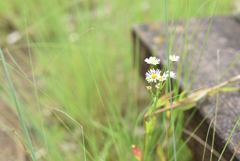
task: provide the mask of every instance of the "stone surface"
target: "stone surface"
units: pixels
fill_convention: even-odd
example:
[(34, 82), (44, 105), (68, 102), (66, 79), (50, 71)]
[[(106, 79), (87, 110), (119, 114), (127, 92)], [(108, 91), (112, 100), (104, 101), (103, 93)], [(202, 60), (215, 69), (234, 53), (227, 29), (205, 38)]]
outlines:
[[(238, 60), (232, 68), (224, 75), (224, 74), (231, 65), (240, 55), (240, 23), (239, 19), (225, 16), (214, 17), (210, 32), (204, 50), (203, 49), (205, 38), (207, 34), (209, 25), (211, 21), (211, 17), (207, 17), (202, 19), (190, 19), (188, 29), (187, 29), (185, 20), (175, 21), (173, 27), (169, 21), (169, 27), (170, 41), (173, 41), (171, 51), (172, 54), (180, 55), (183, 66), (182, 71), (177, 80), (180, 82), (181, 89), (191, 86), (191, 81), (194, 77), (194, 72), (198, 69), (192, 89), (211, 87), (218, 83), (218, 78), (221, 78), (220, 83), (240, 74), (240, 60)], [(135, 25), (132, 30), (134, 43), (134, 57), (139, 55), (140, 73), (145, 78), (145, 73), (148, 69), (148, 65), (145, 64), (143, 60), (147, 57), (156, 54), (161, 60), (160, 68), (166, 65), (167, 59), (165, 23), (152, 23), (146, 24)], [(237, 120), (240, 116), (240, 92), (221, 93), (219, 96), (218, 103), (216, 133), (214, 147), (216, 153), (221, 154), (223, 148)], [(209, 97), (208, 101), (203, 103), (198, 110), (186, 129), (192, 132), (216, 104), (216, 95)], [(224, 153), (222, 160), (230, 160), (234, 152), (237, 151), (233, 160), (240, 161), (240, 148), (236, 149), (240, 140), (240, 122), (236, 128)], [(209, 115), (196, 133), (198, 137), (205, 141), (209, 125), (215, 115), (215, 108)], [(189, 146), (193, 148), (197, 160), (202, 160), (203, 152), (203, 146), (197, 141), (192, 138), (189, 142)], [(208, 140), (208, 144), (211, 145), (213, 129), (213, 124), (212, 124)], [(185, 73), (189, 73), (188, 84), (184, 84), (184, 77)], [(175, 72), (180, 69), (180, 63), (176, 63), (173, 68)], [(186, 118), (190, 115), (193, 110), (191, 110), (186, 112)], [(205, 155), (206, 161), (209, 157), (209, 151)], [(218, 160), (218, 156), (214, 156), (213, 160)], [(186, 28), (188, 32), (188, 36), (186, 39)], [(219, 59), (217, 54), (219, 50)], [(238, 86), (237, 82), (234, 86)], [(175, 30), (175, 35), (173, 34)]]

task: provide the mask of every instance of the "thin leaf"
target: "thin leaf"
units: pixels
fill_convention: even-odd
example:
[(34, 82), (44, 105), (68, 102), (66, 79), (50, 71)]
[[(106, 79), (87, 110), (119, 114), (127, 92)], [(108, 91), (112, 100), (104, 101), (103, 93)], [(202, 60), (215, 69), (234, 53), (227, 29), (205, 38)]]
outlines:
[(179, 105), (177, 109), (178, 110), (179, 110), (183, 111), (188, 110), (196, 106), (197, 106), (197, 102), (190, 102), (187, 104)]
[(214, 90), (208, 93), (208, 95), (212, 95), (218, 92), (230, 92), (237, 91), (240, 89), (237, 87), (223, 87), (225, 88), (221, 88), (217, 90)]

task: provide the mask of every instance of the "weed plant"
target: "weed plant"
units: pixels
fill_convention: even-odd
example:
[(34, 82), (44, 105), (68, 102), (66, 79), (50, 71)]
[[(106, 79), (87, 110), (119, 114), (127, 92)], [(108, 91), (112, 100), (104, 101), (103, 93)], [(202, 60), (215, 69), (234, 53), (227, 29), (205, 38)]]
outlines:
[[(132, 153), (132, 145), (136, 144), (143, 148), (143, 136), (138, 115), (147, 108), (151, 96), (145, 89), (145, 81), (140, 78), (138, 65), (133, 66), (133, 50), (130, 30), (132, 25), (144, 22), (163, 21), (173, 21), (177, 19), (188, 19), (192, 17), (213, 16), (217, 1), (199, 1), (189, 0), (185, 1), (169, 0), (166, 5), (164, 0), (129, 0), (91, 0), (87, 1), (73, 0), (50, 0), (25, 0), (11, 1), (3, 0), (0, 6), (0, 27), (3, 34), (0, 40), (3, 51), (7, 61), (2, 58), (6, 71), (16, 90), (10, 90), (5, 72), (1, 69), (1, 98), (11, 107), (15, 109), (11, 95), (13, 94), (17, 101), (16, 105), (22, 116), (21, 120), (25, 136), (22, 135), (21, 130), (17, 130), (30, 151), (30, 160), (50, 160), (55, 161), (78, 160), (118, 160), (123, 161), (136, 159)], [(219, 0), (215, 14), (229, 14), (234, 1), (224, 0)], [(5, 39), (14, 30), (20, 35), (20, 40), (13, 44)], [(168, 154), (186, 160), (192, 156), (187, 148), (177, 156), (173, 151)], [(148, 160), (157, 160), (157, 156), (150, 152)], [(169, 18), (164, 18), (167, 12)], [(21, 54), (20, 58), (15, 55)], [(180, 131), (176, 129), (176, 134)], [(13, 133), (11, 137), (16, 137)]]

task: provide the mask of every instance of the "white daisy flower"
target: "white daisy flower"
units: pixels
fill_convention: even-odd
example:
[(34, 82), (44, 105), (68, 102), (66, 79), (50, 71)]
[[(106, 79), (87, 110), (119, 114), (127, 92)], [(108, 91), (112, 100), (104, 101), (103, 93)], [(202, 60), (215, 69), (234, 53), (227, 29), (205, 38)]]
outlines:
[(156, 83), (158, 77), (160, 76), (160, 72), (162, 72), (158, 69), (156, 70), (154, 69), (150, 69), (146, 74), (146, 80), (149, 82), (147, 83), (154, 82)]
[(175, 73), (171, 71), (170, 73), (170, 77), (174, 79), (176, 79), (176, 77)]
[(162, 75), (159, 75), (158, 80), (161, 81), (165, 81), (167, 79), (167, 75), (165, 73), (161, 76)]
[(150, 86), (146, 86), (147, 90), (151, 90), (153, 88)]
[(149, 57), (151, 58), (147, 58), (144, 60), (147, 64), (151, 64), (156, 65), (160, 63), (160, 59), (159, 59), (155, 57)]
[[(176, 79), (176, 76), (174, 72), (170, 71), (170, 77), (174, 79)], [(169, 76), (169, 73), (168, 75), (169, 71), (166, 71), (166, 76)]]
[(179, 61), (180, 57), (181, 56), (171, 55), (170, 54), (169, 59), (174, 62), (176, 61)]

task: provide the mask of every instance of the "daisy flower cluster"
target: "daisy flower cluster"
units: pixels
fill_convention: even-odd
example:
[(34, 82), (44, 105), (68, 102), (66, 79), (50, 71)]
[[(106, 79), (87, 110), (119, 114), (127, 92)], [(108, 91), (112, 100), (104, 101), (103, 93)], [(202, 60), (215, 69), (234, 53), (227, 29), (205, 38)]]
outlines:
[[(154, 69), (151, 69), (146, 72), (146, 79), (148, 83), (154, 83), (156, 84), (155, 87), (158, 91), (159, 88), (161, 90), (164, 85), (166, 81), (169, 77), (170, 75), (170, 78), (176, 79), (176, 76), (174, 72), (172, 71), (167, 71), (161, 72), (161, 70), (152, 68)], [(146, 58), (145, 61), (148, 65), (149, 64), (155, 65), (160, 64), (160, 59), (159, 59), (155, 57), (149, 57), (151, 58)], [(180, 57), (175, 55), (170, 55), (169, 58), (173, 63), (177, 61), (179, 61)], [(147, 90), (152, 90), (152, 86), (147, 86)]]

